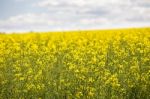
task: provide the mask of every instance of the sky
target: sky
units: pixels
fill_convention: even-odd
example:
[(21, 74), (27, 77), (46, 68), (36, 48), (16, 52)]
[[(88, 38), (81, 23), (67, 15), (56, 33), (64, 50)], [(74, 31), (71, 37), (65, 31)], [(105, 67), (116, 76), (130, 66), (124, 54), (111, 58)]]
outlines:
[(12, 32), (33, 31), (60, 31), (69, 30), (100, 29), (120, 28), (141, 27), (149, 27), (150, 25), (150, 0), (0, 0), (0, 31), (3, 32)]

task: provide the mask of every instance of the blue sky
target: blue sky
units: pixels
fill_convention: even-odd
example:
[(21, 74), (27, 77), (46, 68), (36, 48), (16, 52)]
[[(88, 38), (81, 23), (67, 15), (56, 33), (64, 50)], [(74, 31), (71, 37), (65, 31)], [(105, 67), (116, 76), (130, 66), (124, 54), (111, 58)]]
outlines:
[(72, 30), (93, 29), (121, 28), (128, 27), (142, 27), (146, 26), (146, 27), (150, 26), (150, 0), (73, 0), (21, 0), (0, 0), (0, 31), (4, 32), (29, 31), (53, 31), (58, 30), (62, 31), (67, 30)]

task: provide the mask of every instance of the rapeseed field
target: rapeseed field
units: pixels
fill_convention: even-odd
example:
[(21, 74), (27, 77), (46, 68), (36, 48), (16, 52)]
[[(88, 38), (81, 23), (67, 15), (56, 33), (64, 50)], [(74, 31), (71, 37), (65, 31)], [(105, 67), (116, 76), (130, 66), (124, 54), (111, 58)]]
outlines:
[(150, 28), (140, 28), (138, 29), (129, 29), (107, 30), (76, 31), (64, 32), (37, 33), (17, 34), (0, 34), (0, 99), (150, 99)]

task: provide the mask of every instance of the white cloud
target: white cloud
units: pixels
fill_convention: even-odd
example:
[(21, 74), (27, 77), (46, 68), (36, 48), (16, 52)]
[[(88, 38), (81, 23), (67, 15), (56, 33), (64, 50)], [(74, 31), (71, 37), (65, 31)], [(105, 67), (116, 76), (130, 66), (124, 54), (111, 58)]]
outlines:
[(52, 25), (55, 24), (53, 20), (47, 21), (49, 20), (49, 16), (48, 15), (43, 13), (44, 14), (35, 14), (29, 13), (27, 14), (20, 15), (14, 16), (13, 16), (5, 20), (1, 20), (0, 23), (0, 29), (5, 29), (6, 31), (9, 30), (17, 30), (15, 29), (22, 30), (32, 30), (40, 28), (44, 28), (48, 26), (48, 25)]
[[(64, 16), (61, 17), (56, 15), (57, 16), (51, 16), (51, 14), (41, 13), (43, 14), (33, 14), (29, 13), (27, 14), (19, 15), (11, 17), (5, 20), (0, 20), (0, 31), (4, 31), (8, 32), (15, 31), (40, 31), (61, 30), (78, 29), (87, 29), (91, 27), (92, 29), (95, 25), (95, 28), (99, 23), (103, 22), (108, 23), (107, 20), (108, 19), (102, 18), (90, 19), (90, 17), (84, 18), (83, 18), (84, 16), (72, 18), (68, 15), (68, 17), (64, 17)], [(94, 24), (97, 23), (97, 25)]]
[[(73, 13), (74, 15), (74, 17), (80, 17), (84, 16), (85, 18), (89, 17), (94, 18), (91, 20), (95, 19), (95, 17), (101, 18), (102, 17), (109, 19), (110, 21), (113, 20), (118, 20), (135, 19), (133, 18), (138, 19), (139, 17), (143, 20), (148, 20), (150, 17), (148, 14), (149, 13), (144, 13), (150, 11), (150, 1), (148, 0), (125, 0), (127, 1), (121, 0), (76, 0), (72, 1), (66, 0), (44, 0), (37, 3), (36, 2), (36, 6), (42, 7), (50, 10), (48, 11), (53, 14), (60, 13), (61, 13), (65, 18), (66, 14), (72, 16)], [(140, 21), (139, 19), (138, 21)]]
[(47, 10), (48, 8), (48, 12), (38, 13), (27, 13), (15, 16), (11, 16), (11, 17), (5, 20), (0, 20), (0, 30), (38, 30), (55, 30), (76, 29), (85, 29), (104, 28), (123, 27), (150, 26), (149, 19), (150, 21), (150, 1), (148, 0), (73, 0), (35, 0), (38, 1), (33, 4), (33, 7), (37, 8), (41, 8)]

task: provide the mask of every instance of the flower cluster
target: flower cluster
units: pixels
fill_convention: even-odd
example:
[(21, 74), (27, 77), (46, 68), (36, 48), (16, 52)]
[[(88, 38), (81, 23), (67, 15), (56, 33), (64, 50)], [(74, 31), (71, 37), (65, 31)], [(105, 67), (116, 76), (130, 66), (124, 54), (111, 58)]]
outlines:
[(140, 29), (97, 31), (88, 31), (59, 33), (44, 33), (38, 34), (34, 33), (22, 34), (11, 34), (7, 35), (3, 34), (0, 34), (0, 97), (3, 99), (150, 99), (150, 35), (150, 27), (145, 29)]

